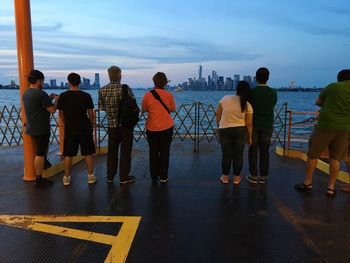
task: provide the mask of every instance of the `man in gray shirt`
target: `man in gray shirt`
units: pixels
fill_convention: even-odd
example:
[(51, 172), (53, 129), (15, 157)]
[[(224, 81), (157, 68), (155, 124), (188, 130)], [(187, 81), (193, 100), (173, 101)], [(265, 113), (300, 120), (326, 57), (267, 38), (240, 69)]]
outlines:
[[(36, 146), (36, 155), (34, 161), (36, 176), (35, 184), (49, 184), (53, 182), (42, 178), (42, 172), (44, 168), (46, 154), (48, 150), (50, 134), (50, 114), (55, 112), (56, 110), (58, 96), (53, 94), (49, 95), (43, 91), (44, 77), (43, 73), (37, 70), (32, 70), (28, 76), (28, 80), (30, 87), (24, 93), (22, 98), (26, 117), (26, 121), (25, 126), (27, 135), (31, 136)], [(50, 99), (55, 99), (53, 104)]]

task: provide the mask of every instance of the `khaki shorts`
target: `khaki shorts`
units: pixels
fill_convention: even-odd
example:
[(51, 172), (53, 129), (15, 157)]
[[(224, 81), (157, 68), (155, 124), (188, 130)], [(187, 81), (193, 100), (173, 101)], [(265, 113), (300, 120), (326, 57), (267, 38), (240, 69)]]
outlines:
[(328, 148), (329, 154), (330, 159), (337, 160), (346, 160), (348, 154), (349, 148), (349, 131), (339, 131), (327, 129), (319, 128), (315, 127), (313, 132), (311, 136), (309, 149), (307, 154), (309, 158), (314, 159), (319, 158), (322, 152)]

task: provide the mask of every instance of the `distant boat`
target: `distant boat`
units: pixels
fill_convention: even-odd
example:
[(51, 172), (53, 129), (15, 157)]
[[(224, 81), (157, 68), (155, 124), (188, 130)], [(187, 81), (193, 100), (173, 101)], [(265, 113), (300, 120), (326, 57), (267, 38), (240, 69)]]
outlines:
[(175, 87), (175, 92), (183, 92), (183, 89), (181, 87), (177, 87), (176, 89)]

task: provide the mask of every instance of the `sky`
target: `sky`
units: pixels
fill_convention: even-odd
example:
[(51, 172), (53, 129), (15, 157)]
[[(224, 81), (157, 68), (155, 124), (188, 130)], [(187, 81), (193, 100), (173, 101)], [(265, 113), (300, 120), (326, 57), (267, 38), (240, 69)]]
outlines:
[[(275, 87), (289, 86), (292, 80), (304, 87), (322, 87), (336, 79), (337, 72), (344, 68), (350, 68), (350, 0), (344, 0), (204, 0), (179, 0), (175, 1), (157, 0), (94, 0), (63, 0), (57, 1), (31, 0), (31, 11), (35, 68), (44, 72), (47, 81), (52, 78), (56, 78), (58, 82), (66, 80), (66, 76), (71, 72), (76, 72), (93, 80), (95, 71), (100, 73), (102, 85), (108, 82), (107, 68), (113, 64), (123, 69), (123, 82), (135, 87), (152, 87), (152, 76), (158, 71), (165, 72), (173, 85), (186, 81), (191, 77), (198, 77), (198, 64), (203, 65), (203, 75), (208, 76), (214, 69), (220, 75), (232, 78), (234, 74), (253, 75), (258, 67), (265, 66), (270, 70), (270, 85)], [(12, 76), (18, 79), (15, 27), (13, 0), (1, 0), (0, 11), (0, 84), (9, 84)]]

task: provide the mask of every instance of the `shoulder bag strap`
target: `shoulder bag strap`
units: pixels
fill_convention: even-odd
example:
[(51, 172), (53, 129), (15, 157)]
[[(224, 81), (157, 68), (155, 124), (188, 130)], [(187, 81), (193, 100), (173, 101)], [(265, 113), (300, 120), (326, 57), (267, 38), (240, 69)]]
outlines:
[(155, 90), (152, 90), (150, 91), (152, 95), (153, 95), (155, 99), (159, 101), (166, 110), (168, 113), (169, 115), (170, 113), (170, 111), (163, 101), (162, 101), (160, 96), (159, 95)]

